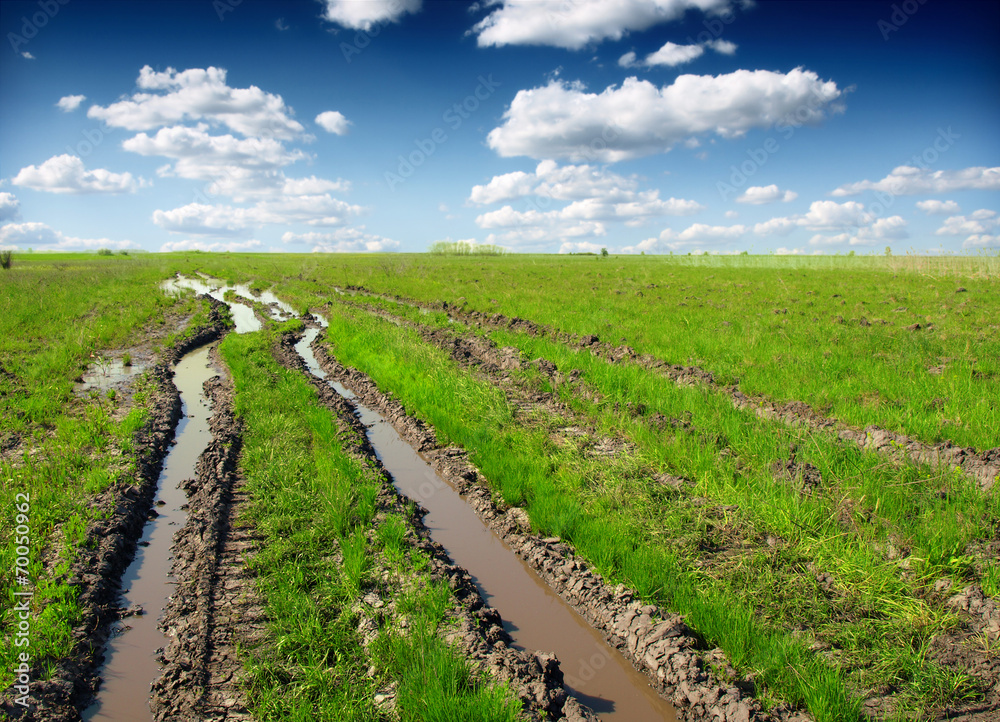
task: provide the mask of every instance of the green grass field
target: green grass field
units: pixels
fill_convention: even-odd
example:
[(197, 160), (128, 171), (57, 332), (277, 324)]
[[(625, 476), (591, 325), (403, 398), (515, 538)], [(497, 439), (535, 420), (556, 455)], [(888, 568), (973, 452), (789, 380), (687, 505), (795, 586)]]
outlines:
[[(4, 443), (3, 500), (26, 487), (36, 493), (39, 550), (55, 544), (54, 529), (78, 541), (87, 521), (83, 501), (111, 481), (80, 474), (99, 453), (127, 457), (130, 434), (142, 420), (142, 399), (121, 419), (108, 399), (73, 400), (72, 381), (92, 352), (127, 348), (160, 318), (198, 310), (189, 300), (160, 297), (155, 285), (175, 272), (203, 273), (273, 291), (300, 310), (319, 309), (331, 320), (325, 341), (333, 357), (362, 371), (450, 442), (464, 446), (501, 503), (525, 506), (538, 533), (563, 537), (612, 582), (624, 582), (644, 598), (683, 614), (709, 645), (720, 645), (740, 674), (753, 674), (765, 703), (799, 704), (820, 720), (860, 720), (863, 707), (880, 719), (936, 719), (945, 709), (982, 699), (992, 681), (977, 677), (967, 665), (997, 655), (999, 643), (948, 604), (949, 596), (974, 583), (993, 599), (1000, 595), (996, 534), (1000, 521), (998, 496), (952, 470), (908, 463), (842, 442), (831, 433), (792, 426), (737, 409), (722, 389), (676, 383), (637, 364), (609, 362), (577, 346), (507, 328), (472, 328), (412, 304), (505, 314), (573, 334), (591, 334), (674, 364), (698, 366), (748, 394), (807, 404), (819, 413), (858, 428), (873, 424), (931, 443), (947, 440), (982, 451), (1000, 446), (1000, 258), (605, 257), (397, 255), (365, 256), (179, 254), (126, 258), (19, 258), (0, 278), (4, 338), (0, 353)], [(278, 618), (298, 621), (273, 631), (288, 654), (254, 657), (253, 682), (261, 718), (290, 718), (310, 707), (368, 715), (375, 684), (362, 674), (372, 656), (390, 678), (422, 684), (408, 660), (439, 654), (406, 647), (419, 641), (388, 637), (368, 651), (349, 632), (351, 594), (371, 555), (391, 555), (394, 521), (374, 532), (362, 493), (339, 494), (343, 480), (364, 479), (366, 471), (341, 455), (330, 420), (312, 406), (308, 385), (274, 365), (265, 332), (227, 339), (222, 349), (237, 381), (239, 409), (249, 423), (244, 470), (258, 501), (251, 522), (270, 535), (260, 561), (268, 594)], [(516, 349), (522, 363), (501, 373), (455, 359), (434, 340), (434, 333)], [(49, 655), (60, 656), (73, 615), (68, 586), (49, 593)], [(439, 698), (459, 709), (484, 691), (455, 660), (453, 693)], [(431, 588), (409, 602), (431, 630), (439, 624), (447, 598)], [(354, 286), (407, 302), (337, 293)], [(317, 673), (336, 651), (335, 684)], [(323, 479), (330, 491), (296, 487), (301, 478)], [(293, 683), (295, 695), (268, 696), (279, 680)], [(325, 546), (343, 550), (340, 560), (308, 550)], [(294, 561), (301, 574), (267, 576)], [(492, 699), (500, 719), (509, 712), (502, 695)], [(59, 578), (36, 562), (34, 578)]]

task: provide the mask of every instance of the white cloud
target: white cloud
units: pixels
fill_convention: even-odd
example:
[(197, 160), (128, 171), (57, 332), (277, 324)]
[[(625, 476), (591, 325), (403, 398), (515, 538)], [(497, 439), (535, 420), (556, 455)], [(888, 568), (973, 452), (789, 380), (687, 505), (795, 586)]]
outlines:
[(27, 51), (24, 51), (20, 53), (22, 57), (29, 60), (34, 60), (35, 56), (31, 53)]
[(883, 179), (875, 182), (865, 180), (840, 186), (831, 193), (836, 196), (854, 195), (866, 190), (873, 190), (896, 195), (908, 195), (928, 193), (942, 193), (963, 190), (1000, 190), (1000, 167), (974, 167), (958, 170), (946, 170), (932, 171), (911, 166), (899, 166)]
[(543, 198), (547, 202), (551, 200), (585, 202), (593, 209), (601, 208), (600, 215), (606, 218), (634, 215), (687, 215), (703, 210), (703, 206), (694, 201), (672, 198), (665, 200), (660, 199), (657, 190), (639, 191), (636, 177), (627, 177), (590, 165), (573, 165), (559, 166), (555, 161), (542, 160), (533, 173), (518, 171), (494, 177), (488, 184), (474, 186), (468, 201), (481, 206), (533, 195)]
[(259, 249), (263, 244), (257, 240), (222, 242), (206, 242), (201, 240), (187, 239), (188, 240), (166, 242), (160, 247), (160, 252), (190, 251), (194, 250), (217, 253), (232, 252), (247, 252)]
[(777, 217), (764, 222), (755, 224), (754, 229), (754, 233), (758, 235), (765, 236), (775, 235), (784, 236), (789, 234), (800, 226), (794, 219), (786, 217)]
[(706, 45), (716, 52), (726, 55), (734, 55), (738, 46), (734, 43), (730, 41), (721, 39), (716, 39), (705, 42)]
[(635, 51), (629, 51), (621, 56), (618, 61), (618, 65), (625, 68), (635, 67), (637, 58)]
[(727, 210), (724, 215), (728, 219), (733, 219), (737, 218), (739, 215), (738, 211), (732, 210)]
[(139, 248), (138, 244), (130, 240), (114, 241), (106, 238), (94, 239), (85, 239), (68, 236), (43, 223), (30, 222), (18, 224), (9, 224), (0, 226), (0, 246), (15, 246), (21, 248), (32, 248), (36, 250), (63, 250), (67, 251), (106, 248), (117, 250), (122, 249)]
[(300, 150), (288, 151), (280, 141), (270, 138), (249, 137), (240, 139), (230, 134), (215, 136), (209, 134), (207, 125), (200, 123), (194, 127), (182, 126), (173, 126), (162, 128), (152, 137), (143, 132), (122, 142), (123, 149), (146, 156), (162, 156), (178, 160), (169, 171), (162, 171), (161, 175), (176, 175), (184, 178), (200, 180), (210, 180), (223, 177), (234, 167), (267, 171), (276, 169), (308, 157)]
[(955, 201), (926, 200), (920, 201), (915, 204), (918, 209), (925, 211), (928, 215), (940, 214), (944, 215), (949, 214), (958, 214), (961, 210), (959, 206)]
[(78, 156), (63, 154), (50, 158), (38, 167), (31, 165), (21, 169), (12, 181), (13, 184), (41, 191), (72, 194), (101, 193), (115, 194), (135, 192), (138, 188), (148, 185), (148, 180), (134, 178), (130, 173), (114, 173), (104, 169), (86, 170), (82, 161)]
[(57, 107), (64, 112), (71, 112), (77, 109), (86, 98), (84, 95), (69, 95), (61, 98), (56, 104)]
[(698, 44), (679, 45), (668, 41), (658, 50), (646, 56), (640, 63), (635, 52), (631, 51), (621, 56), (618, 61), (619, 66), (627, 68), (640, 66), (651, 67), (661, 66), (674, 67), (688, 63), (702, 56), (706, 47), (724, 55), (734, 55), (738, 45), (729, 41), (716, 39)]
[(672, 42), (667, 42), (658, 50), (645, 58), (644, 64), (648, 66), (664, 66), (673, 67), (690, 62), (703, 54), (705, 49), (700, 45), (678, 45)]
[(221, 68), (191, 69), (180, 71), (170, 68), (163, 72), (156, 72), (148, 65), (142, 68), (137, 82), (140, 92), (106, 107), (94, 105), (88, 111), (88, 117), (101, 120), (111, 126), (136, 131), (149, 130), (186, 121), (204, 121), (212, 125), (223, 125), (242, 135), (284, 139), (290, 139), (302, 136), (305, 129), (292, 116), (281, 97), (252, 86), (248, 88), (231, 88), (226, 83), (227, 70)]
[(323, 15), (326, 20), (350, 29), (369, 30), (376, 24), (382, 22), (398, 22), (401, 16), (407, 13), (415, 13), (420, 11), (423, 0), (323, 0), (326, 7)]
[(173, 176), (212, 182), (204, 189), (207, 194), (228, 196), (240, 202), (268, 197), (313, 195), (350, 190), (350, 183), (341, 179), (334, 181), (311, 176), (306, 178), (288, 178), (279, 168), (309, 157), (300, 150), (288, 150), (281, 141), (269, 138), (238, 138), (230, 134), (218, 136), (209, 135), (205, 123), (194, 127), (176, 126), (162, 128), (153, 136), (141, 133), (123, 142), (123, 149), (147, 156), (161, 156), (175, 159), (176, 163), (163, 166), (157, 172), (164, 176)]
[(831, 236), (825, 236), (821, 234), (814, 235), (809, 242), (812, 246), (830, 246), (846, 244), (851, 245), (875, 245), (887, 241), (904, 239), (908, 237), (906, 221), (899, 215), (890, 217), (877, 219), (870, 225), (859, 227), (855, 233), (844, 232)]
[(6, 192), (0, 192), (0, 223), (4, 223), (10, 221), (17, 220), (20, 214), (19, 211), (20, 205), (18, 199), (12, 193)]
[(282, 241), (286, 244), (302, 244), (311, 246), (312, 252), (339, 253), (366, 252), (382, 252), (396, 250), (400, 244), (396, 241), (366, 232), (363, 226), (356, 228), (345, 228), (326, 233), (312, 232), (301, 234), (287, 232), (283, 234)]
[[(673, 198), (661, 199), (657, 189), (639, 190), (636, 177), (627, 177), (590, 165), (559, 166), (555, 161), (542, 160), (533, 172), (518, 171), (494, 177), (488, 184), (474, 186), (468, 201), (481, 206), (531, 196), (535, 198), (526, 202), (530, 209), (518, 211), (509, 205), (480, 215), (474, 220), (483, 229), (518, 229), (503, 236), (503, 241), (514, 245), (558, 240), (583, 235), (603, 235), (607, 232), (603, 221), (621, 222), (629, 226), (639, 225), (651, 217), (688, 215), (704, 210), (704, 206), (691, 200)], [(557, 201), (569, 203), (561, 207), (544, 210)]]
[(968, 237), (963, 243), (963, 249), (988, 248), (1000, 248), (1000, 235), (975, 234)]
[(735, 199), (737, 202), (753, 204), (765, 204), (779, 201), (786, 202), (790, 202), (799, 196), (796, 192), (786, 190), (783, 193), (776, 184), (762, 187), (756, 186), (747, 188), (745, 192)]
[(504, 124), (490, 131), (487, 144), (502, 157), (525, 155), (537, 158), (586, 159), (614, 162), (669, 150), (677, 143), (699, 133), (713, 133), (724, 138), (740, 137), (752, 128), (764, 128), (781, 121), (794, 119), (798, 124), (821, 121), (827, 110), (838, 111), (831, 103), (844, 94), (833, 81), (821, 81), (815, 73), (798, 68), (784, 74), (765, 70), (740, 70), (720, 76), (680, 75), (672, 84), (661, 87), (630, 76), (620, 87), (610, 86), (600, 93), (587, 93), (582, 82), (567, 83), (557, 78), (542, 87), (519, 91), (504, 114)]
[(1000, 220), (998, 220), (996, 211), (985, 209), (980, 209), (968, 216), (954, 216), (946, 218), (942, 226), (936, 231), (936, 235), (957, 235), (972, 234), (979, 235), (989, 233), (1000, 228)]
[(175, 233), (224, 237), (245, 235), (249, 231), (264, 225), (278, 225), (300, 223), (316, 226), (330, 226), (343, 225), (351, 218), (361, 214), (366, 209), (334, 198), (326, 194), (301, 196), (280, 196), (259, 201), (252, 207), (240, 207), (194, 203), (170, 210), (156, 210), (151, 218), (157, 226)]
[(806, 252), (804, 248), (790, 248), (780, 247), (775, 250), (775, 255), (804, 255)]
[(732, 0), (489, 0), (484, 4), (500, 6), (473, 27), (472, 32), (478, 34), (477, 41), (480, 46), (525, 45), (547, 45), (577, 50), (591, 43), (607, 39), (619, 40), (629, 31), (644, 30), (657, 24), (681, 19), (688, 9), (696, 9), (709, 13), (720, 13), (730, 9)]
[(856, 227), (867, 225), (872, 219), (861, 203), (850, 201), (840, 204), (833, 201), (815, 201), (810, 206), (809, 212), (803, 216), (796, 217), (798, 224), (812, 230), (818, 230), (835, 228)]
[(590, 242), (583, 241), (581, 242), (565, 242), (561, 244), (558, 253), (562, 254), (577, 253), (599, 253), (604, 246)]
[(747, 226), (740, 224), (729, 226), (714, 226), (701, 223), (696, 223), (679, 232), (669, 228), (663, 230), (658, 237), (647, 239), (634, 246), (624, 247), (622, 251), (628, 253), (649, 252), (660, 253), (686, 250), (691, 251), (700, 250), (707, 246), (723, 245), (741, 238), (750, 230)]
[(325, 111), (316, 116), (315, 122), (328, 132), (337, 135), (345, 135), (348, 131), (351, 122), (339, 111)]

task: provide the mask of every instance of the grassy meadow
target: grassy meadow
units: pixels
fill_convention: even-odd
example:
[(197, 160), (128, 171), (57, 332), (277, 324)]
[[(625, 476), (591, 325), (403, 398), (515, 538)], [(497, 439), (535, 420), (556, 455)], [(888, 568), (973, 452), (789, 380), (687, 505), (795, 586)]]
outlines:
[[(590, 334), (673, 364), (697, 366), (748, 394), (801, 403), (853, 427), (876, 424), (933, 444), (947, 440), (982, 451), (1000, 446), (1000, 260), (996, 257), (663, 257), (412, 255), (220, 255), (195, 253), (121, 257), (19, 257), (0, 275), (2, 499), (8, 509), (17, 490), (33, 492), (34, 573), (44, 597), (45, 654), (55, 658), (66, 651), (74, 603), (63, 565), (40, 566), (47, 548), (70, 559), (87, 523), (86, 500), (129, 470), (104, 460), (128, 458), (131, 435), (144, 418), (142, 393), (127, 413), (114, 413), (115, 399), (74, 397), (73, 380), (88, 361), (142, 344), (150, 328), (203, 310), (188, 297), (166, 298), (156, 284), (176, 272), (200, 273), (273, 291), (301, 311), (318, 310), (331, 321), (324, 343), (338, 361), (361, 370), (436, 430), (440, 439), (463, 446), (488, 480), (497, 502), (526, 507), (536, 532), (562, 537), (611, 581), (625, 583), (645, 599), (684, 614), (709, 646), (721, 646), (740, 675), (751, 675), (766, 704), (800, 704), (818, 720), (935, 719), (945, 709), (982, 698), (985, 681), (939, 652), (945, 638), (973, 660), (999, 654), (998, 641), (977, 631), (946, 600), (972, 583), (994, 598), (1000, 595), (1000, 566), (995, 553), (1000, 517), (997, 486), (987, 492), (955, 470), (910, 464), (844, 443), (831, 433), (786, 425), (736, 408), (722, 389), (676, 383), (638, 364), (611, 363), (579, 347), (507, 328), (471, 328), (448, 318), (438, 304), (521, 318), (567, 333)], [(270, 358), (273, 330), (226, 339), (221, 348), (237, 384), (237, 409), (248, 425), (243, 470), (256, 501), (248, 521), (266, 534), (259, 572), (274, 617), (290, 622), (273, 630), (282, 654), (258, 653), (249, 661), (260, 718), (291, 718), (307, 709), (339, 710), (343, 718), (367, 718), (378, 681), (363, 673), (373, 663), (401, 685), (424, 685), (413, 660), (439, 657), (455, 684), (440, 705), (490, 704), (499, 720), (511, 713), (505, 693), (484, 688), (428, 637), (388, 637), (365, 649), (351, 632), (351, 604), (374, 558), (395, 558), (397, 521), (375, 521), (369, 471), (344, 454), (328, 412), (316, 408), (309, 386)], [(503, 373), (456, 359), (434, 339), (442, 334), (516, 349), (521, 362)], [(439, 627), (449, 600), (429, 584), (408, 602), (428, 630)], [(340, 293), (349, 286), (404, 300)], [(3, 617), (6, 655), (13, 620)], [(273, 695), (280, 682), (295, 693)]]

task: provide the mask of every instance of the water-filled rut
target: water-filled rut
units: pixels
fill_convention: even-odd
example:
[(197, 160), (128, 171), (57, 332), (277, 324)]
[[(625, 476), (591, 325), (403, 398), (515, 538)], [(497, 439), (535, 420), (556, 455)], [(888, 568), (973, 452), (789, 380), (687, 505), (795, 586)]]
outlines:
[(501, 613), (505, 629), (520, 648), (555, 653), (560, 661), (570, 694), (608, 720), (650, 721), (675, 720), (673, 709), (615, 649), (532, 570), (499, 536), (485, 525), (457, 491), (436, 473), (430, 464), (417, 453), (380, 414), (362, 405), (350, 390), (328, 378), (310, 348), (319, 331), (311, 328), (295, 348), (311, 372), (352, 403), (361, 422), (368, 428), (367, 437), (400, 493), (419, 502), (428, 512), (423, 520), (433, 540), (443, 546), (455, 563), (469, 571), (484, 599)]
[(218, 372), (209, 362), (209, 345), (186, 354), (175, 368), (173, 381), (181, 395), (183, 410), (176, 432), (175, 443), (167, 456), (159, 479), (154, 515), (144, 528), (135, 556), (122, 578), (122, 605), (134, 610), (141, 608), (142, 613), (126, 617), (106, 646), (104, 666), (101, 671), (102, 683), (95, 702), (82, 715), (89, 722), (120, 722), (150, 719), (149, 698), (150, 685), (160, 673), (154, 651), (165, 646), (167, 640), (157, 626), (163, 608), (174, 588), (169, 575), (171, 560), (170, 548), (175, 531), (184, 524), (186, 496), (180, 485), (183, 480), (194, 475), (196, 461), (211, 439), (208, 426), (210, 409), (202, 391), (203, 384)]

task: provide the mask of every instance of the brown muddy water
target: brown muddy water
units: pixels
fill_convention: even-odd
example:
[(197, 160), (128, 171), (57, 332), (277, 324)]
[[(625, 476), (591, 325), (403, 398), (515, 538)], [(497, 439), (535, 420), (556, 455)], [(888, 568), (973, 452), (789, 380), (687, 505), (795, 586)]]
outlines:
[(600, 715), (602, 719), (618, 722), (654, 722), (677, 720), (670, 704), (661, 698), (638, 671), (555, 592), (482, 521), (460, 495), (410, 446), (380, 414), (361, 405), (350, 390), (326, 378), (309, 346), (320, 331), (311, 328), (295, 347), (311, 372), (356, 406), (358, 419), (368, 428), (367, 436), (398, 491), (430, 510), (423, 520), (435, 541), (442, 545), (455, 563), (468, 570), (484, 599), (502, 615), (504, 627), (519, 648), (557, 654), (569, 693)]
[(141, 607), (144, 614), (125, 617), (116, 627), (105, 651), (105, 662), (101, 671), (102, 683), (95, 702), (82, 714), (85, 722), (134, 722), (151, 719), (149, 704), (150, 685), (160, 674), (155, 652), (168, 642), (157, 626), (165, 605), (174, 588), (170, 575), (172, 537), (185, 523), (185, 493), (179, 486), (182, 481), (194, 476), (196, 461), (212, 439), (209, 427), (210, 408), (202, 389), (204, 382), (220, 372), (209, 361), (210, 344), (186, 354), (176, 366), (173, 379), (182, 399), (182, 415), (176, 431), (175, 443), (165, 459), (153, 508), (157, 515), (146, 524), (134, 558), (122, 578), (122, 606), (129, 608)]

